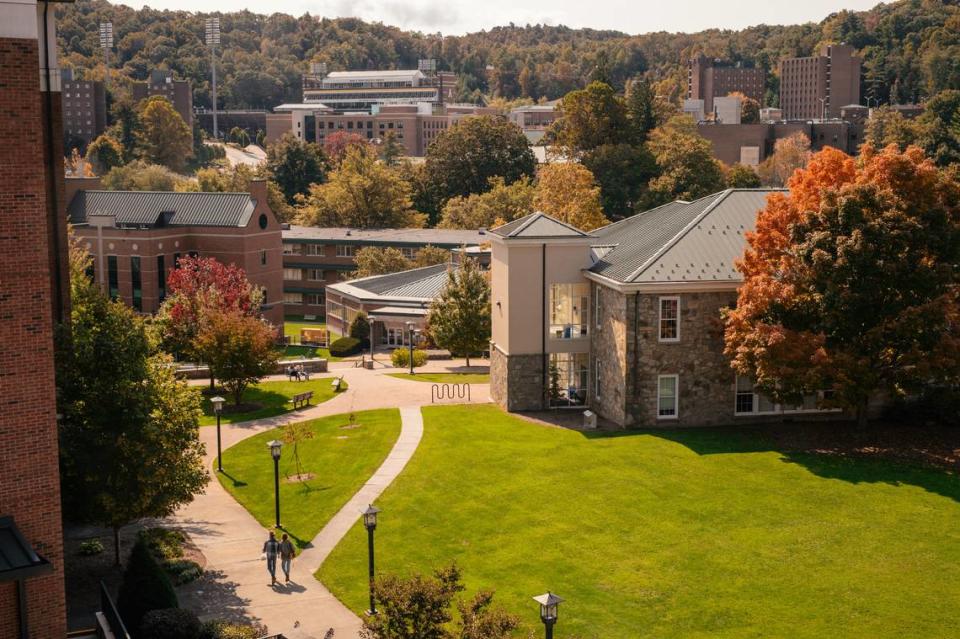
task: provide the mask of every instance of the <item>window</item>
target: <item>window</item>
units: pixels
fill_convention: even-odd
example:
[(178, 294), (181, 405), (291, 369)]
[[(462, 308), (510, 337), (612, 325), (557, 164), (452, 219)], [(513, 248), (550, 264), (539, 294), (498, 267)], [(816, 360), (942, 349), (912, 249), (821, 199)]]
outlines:
[(589, 355), (585, 353), (551, 353), (550, 357), (548, 375), (548, 393), (551, 406), (579, 406), (585, 404), (588, 386), (589, 368)]
[(403, 256), (408, 259), (415, 259), (418, 249), (408, 247), (404, 247), (400, 249)]
[(119, 296), (118, 259), (115, 255), (107, 256), (108, 264), (108, 288), (109, 296), (112, 300), (116, 300)]
[(306, 248), (305, 255), (312, 256), (324, 256), (324, 246), (321, 244), (308, 244), (304, 246)]
[(310, 281), (325, 281), (324, 275), (324, 271), (321, 269), (307, 269), (307, 279)]
[(138, 256), (131, 256), (130, 261), (132, 288), (132, 304), (134, 309), (138, 311), (143, 311), (142, 298), (142, 287), (141, 264), (141, 258)]
[(325, 298), (324, 294), (320, 293), (310, 293), (305, 295), (305, 304), (312, 306), (325, 306)]
[(265, 250), (261, 250), (260, 253), (260, 262), (262, 266), (266, 265), (267, 263), (267, 251)]
[(678, 416), (678, 375), (662, 375), (658, 377), (658, 419), (676, 419)]
[(336, 257), (347, 257), (352, 258), (355, 256), (355, 252), (356, 248), (352, 245), (337, 245), (336, 250)]
[(587, 336), (588, 332), (589, 301), (589, 284), (555, 284), (550, 286), (550, 307), (551, 311), (549, 333), (552, 338), (559, 339), (579, 339)]
[(737, 375), (736, 379), (735, 402), (735, 415), (765, 415), (796, 412), (817, 412), (830, 409), (823, 409), (819, 407), (821, 401), (831, 396), (831, 391), (821, 391), (804, 396), (798, 405), (785, 405), (777, 404), (771, 399), (757, 391), (753, 380), (749, 377)]
[(300, 245), (292, 243), (283, 243), (283, 255), (296, 255), (301, 254)]
[(291, 293), (285, 292), (283, 295), (283, 303), (288, 304), (301, 305), (303, 302), (303, 295), (300, 293)]
[(678, 342), (680, 339), (680, 319), (679, 315), (680, 301), (679, 297), (674, 296), (672, 297), (659, 297), (659, 341), (664, 342)]
[(600, 314), (601, 306), (601, 287), (595, 283), (595, 301), (594, 305), (595, 325), (595, 329), (600, 329), (601, 325), (601, 318)]
[(161, 255), (157, 255), (157, 262), (158, 302), (162, 303), (166, 297), (166, 282), (167, 276), (165, 266), (165, 256)]
[(283, 268), (283, 279), (286, 280), (298, 281), (302, 279), (302, 270), (298, 268)]

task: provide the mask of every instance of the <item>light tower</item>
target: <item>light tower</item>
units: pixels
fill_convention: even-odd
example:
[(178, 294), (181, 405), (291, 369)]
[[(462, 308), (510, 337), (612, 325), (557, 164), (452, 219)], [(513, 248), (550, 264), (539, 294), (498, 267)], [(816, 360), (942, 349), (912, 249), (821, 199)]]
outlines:
[(99, 25), (99, 34), (100, 46), (103, 50), (105, 67), (105, 76), (104, 80), (107, 88), (110, 88), (110, 70), (109, 55), (114, 43), (113, 34), (113, 27), (112, 22), (101, 22)]
[(218, 16), (205, 19), (205, 40), (211, 51), (212, 92), (213, 133), (214, 139), (219, 139), (217, 116), (217, 89), (216, 58), (215, 54), (216, 48), (220, 43), (220, 25)]

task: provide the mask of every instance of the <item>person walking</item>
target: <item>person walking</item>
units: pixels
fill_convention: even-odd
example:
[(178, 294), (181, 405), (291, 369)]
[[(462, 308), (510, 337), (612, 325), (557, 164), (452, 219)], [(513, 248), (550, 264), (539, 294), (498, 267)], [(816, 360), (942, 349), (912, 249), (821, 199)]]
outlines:
[(275, 537), (275, 533), (271, 531), (268, 538), (264, 543), (262, 551), (267, 563), (267, 568), (271, 576), (271, 586), (276, 584), (276, 562), (280, 544)]
[(281, 560), (281, 567), (285, 577), (285, 582), (289, 582), (290, 578), (291, 562), (295, 555), (295, 548), (285, 532), (279, 544), (279, 552)]

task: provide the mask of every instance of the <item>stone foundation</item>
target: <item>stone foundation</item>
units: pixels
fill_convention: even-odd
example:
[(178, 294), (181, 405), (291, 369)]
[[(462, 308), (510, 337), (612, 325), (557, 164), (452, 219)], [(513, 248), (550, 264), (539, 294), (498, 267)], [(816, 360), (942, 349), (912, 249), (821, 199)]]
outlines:
[(491, 346), (490, 369), (491, 380), (490, 385), (492, 399), (505, 410), (512, 412), (517, 411), (540, 410), (546, 409), (543, 379), (543, 356), (539, 354), (525, 355), (507, 355), (494, 345)]

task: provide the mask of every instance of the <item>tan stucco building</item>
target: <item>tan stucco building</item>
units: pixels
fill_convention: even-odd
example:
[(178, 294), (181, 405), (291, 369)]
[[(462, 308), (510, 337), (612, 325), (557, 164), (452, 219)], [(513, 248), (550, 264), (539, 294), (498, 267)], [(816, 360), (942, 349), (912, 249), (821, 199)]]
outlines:
[(807, 397), (800, 406), (779, 406), (754, 391), (752, 380), (737, 377), (723, 353), (721, 309), (735, 304), (741, 277), (733, 262), (741, 256), (769, 190), (728, 190), (691, 202), (676, 201), (586, 234), (539, 212), (492, 230), (491, 284), (492, 288), (491, 393), (496, 402), (509, 411), (541, 410), (551, 407), (587, 407), (619, 426), (699, 426), (774, 419), (790, 413), (818, 413), (816, 396)]

